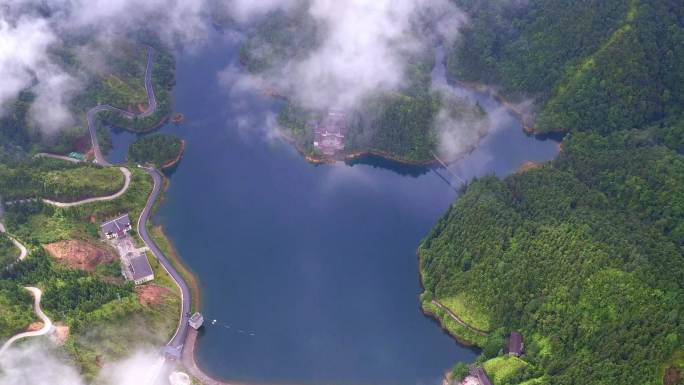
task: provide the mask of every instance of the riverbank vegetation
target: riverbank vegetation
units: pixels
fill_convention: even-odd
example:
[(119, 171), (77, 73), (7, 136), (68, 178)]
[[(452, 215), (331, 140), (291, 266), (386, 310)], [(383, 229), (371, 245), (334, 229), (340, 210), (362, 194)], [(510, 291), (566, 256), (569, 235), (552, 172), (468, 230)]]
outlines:
[(545, 132), (559, 129), (608, 132), (641, 127), (667, 117), (681, 116), (684, 111), (684, 9), (679, 2), (670, 0), (659, 1), (623, 0), (570, 2), (559, 0), (547, 1), (510, 2), (455, 0), (472, 18), (463, 32), (463, 38), (457, 42), (448, 61), (450, 78), (500, 86), (505, 95), (515, 98), (534, 98), (539, 108), (536, 126), (538, 131)]
[(167, 167), (176, 163), (182, 155), (184, 145), (182, 140), (177, 136), (166, 134), (152, 134), (137, 139), (129, 146), (128, 155), (128, 161), (140, 164), (151, 164), (158, 168)]
[(124, 176), (118, 168), (103, 168), (92, 164), (84, 163), (77, 164), (56, 159), (46, 158), (38, 158), (22, 162), (18, 162), (11, 164), (0, 164), (0, 196), (5, 201), (39, 197), (64, 202), (70, 202), (93, 197), (109, 195), (121, 190), (124, 185)]
[[(472, 182), (425, 239), (420, 248), (422, 277), (427, 295), (448, 301), (455, 296), (478, 298), (478, 309), (486, 309), (492, 326), (502, 336), (513, 330), (521, 331), (525, 339), (526, 353), (523, 358), (530, 366), (512, 379), (498, 383), (518, 383), (528, 379), (544, 378), (543, 383), (571, 384), (581, 377), (583, 383), (614, 383), (627, 384), (660, 383), (659, 370), (682, 346), (684, 327), (681, 319), (684, 275), (684, 202), (684, 156), (679, 152), (684, 124), (680, 120), (637, 130), (624, 130), (605, 136), (595, 133), (574, 132), (563, 141), (563, 151), (557, 160), (545, 166), (509, 176), (503, 180), (489, 176)], [(494, 337), (490, 335), (483, 345), (482, 361), (496, 357), (505, 344), (505, 337), (490, 345)]]

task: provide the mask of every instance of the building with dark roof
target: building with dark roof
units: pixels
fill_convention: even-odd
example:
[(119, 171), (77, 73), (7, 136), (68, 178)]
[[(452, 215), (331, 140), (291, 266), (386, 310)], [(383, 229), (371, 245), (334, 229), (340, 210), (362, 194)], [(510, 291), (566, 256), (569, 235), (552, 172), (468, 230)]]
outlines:
[(130, 272), (130, 279), (137, 285), (150, 281), (154, 279), (154, 275), (153, 271), (145, 254), (142, 254), (129, 258), (128, 268)]
[(492, 385), (491, 381), (483, 369), (479, 367), (471, 367), (469, 371), (470, 375), (476, 378), (478, 381), (480, 385)]
[(130, 219), (128, 214), (124, 214), (124, 215), (109, 221), (102, 224), (101, 227), (102, 232), (107, 239), (120, 238), (124, 237), (128, 232), (132, 230)]
[(518, 356), (522, 355), (524, 349), (524, 345), (522, 337), (520, 333), (514, 331), (509, 335), (508, 346), (508, 353), (511, 355)]

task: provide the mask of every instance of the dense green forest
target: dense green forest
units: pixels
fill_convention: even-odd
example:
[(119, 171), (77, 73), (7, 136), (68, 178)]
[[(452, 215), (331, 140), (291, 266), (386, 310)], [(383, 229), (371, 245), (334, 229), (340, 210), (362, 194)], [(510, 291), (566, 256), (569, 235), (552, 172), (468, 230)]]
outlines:
[(128, 157), (129, 161), (141, 164), (153, 164), (159, 168), (172, 162), (178, 158), (183, 150), (183, 142), (179, 137), (167, 134), (152, 134), (137, 139), (129, 146)]
[[(345, 153), (353, 153), (371, 151), (402, 160), (413, 162), (431, 161), (438, 141), (435, 123), (440, 109), (445, 108), (452, 115), (458, 115), (465, 119), (485, 118), (484, 111), (463, 99), (453, 100), (447, 104), (443, 95), (431, 87), (431, 72), (435, 64), (433, 49), (427, 49), (422, 52), (404, 54), (406, 84), (392, 92), (380, 92), (367, 96), (356, 110), (346, 111), (348, 132)], [(321, 43), (322, 32), (303, 6), (295, 10), (274, 12), (252, 31), (241, 50), (241, 61), (249, 71), (277, 77), (278, 71), (285, 67), (286, 63), (304, 58)], [(311, 127), (307, 127), (307, 122), (319, 119), (328, 111), (317, 111), (305, 110), (293, 100), (289, 100), (288, 105), (282, 110), (278, 120), (280, 124), (296, 142), (299, 148), (308, 155), (318, 155), (312, 145), (313, 135)], [(286, 97), (288, 90), (275, 90)]]
[(92, 197), (109, 195), (118, 191), (124, 186), (124, 175), (116, 168), (103, 168), (92, 164), (84, 163), (77, 164), (56, 159), (46, 158), (35, 158), (21, 162), (5, 163), (0, 163), (0, 197), (6, 201), (37, 197), (66, 202)]
[[(553, 163), (499, 180), (491, 176), (472, 182), (425, 239), (419, 250), (426, 299), (444, 299), (465, 294), (479, 301), (478, 312), (486, 312), (494, 331), (520, 330), (524, 336), (527, 351), (523, 359), (532, 365), (504, 382), (514, 384), (530, 378), (538, 378), (549, 384), (587, 384), (661, 384), (663, 370), (683, 347), (684, 333), (684, 157), (681, 153), (684, 123), (680, 121), (639, 130), (624, 130), (603, 137), (597, 133), (574, 132), (565, 139), (561, 155)], [(487, 348), (491, 341), (483, 342), (483, 360), (498, 355), (505, 341), (493, 332), (494, 348)]]
[(541, 132), (558, 129), (597, 130), (603, 132), (640, 127), (668, 116), (682, 115), (684, 103), (684, 8), (679, 0), (644, 1), (638, 0), (582, 0), (569, 2), (564, 0), (512, 2), (468, 0), (454, 0), (472, 16), (470, 22), (452, 51), (448, 66), (450, 76), (456, 79), (494, 84), (502, 87), (504, 93), (513, 97), (534, 97), (539, 107), (537, 129)]

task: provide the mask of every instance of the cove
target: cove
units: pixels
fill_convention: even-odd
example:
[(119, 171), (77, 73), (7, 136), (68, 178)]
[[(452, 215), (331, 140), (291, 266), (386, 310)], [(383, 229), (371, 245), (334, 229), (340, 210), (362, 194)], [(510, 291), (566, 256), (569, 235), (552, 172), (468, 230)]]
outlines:
[[(165, 126), (161, 130), (182, 136), (187, 142), (185, 157), (170, 177), (170, 186), (154, 222), (163, 225), (187, 265), (195, 272), (200, 283), (202, 308), (206, 320), (217, 319), (215, 326), (208, 321), (198, 341), (197, 362), (206, 373), (214, 377), (252, 383), (339, 384), (440, 384), (442, 373), (458, 361), (472, 362), (478, 352), (455, 343), (434, 321), (422, 314), (419, 305), (420, 288), (416, 250), (421, 240), (458, 195), (444, 179), (448, 173), (402, 166), (376, 158), (363, 158), (352, 163), (317, 166), (307, 163), (291, 146), (268, 134), (281, 102), (247, 91), (231, 91), (223, 83), (241, 71), (238, 61), (239, 39), (233, 33), (214, 33), (209, 44), (197, 52), (180, 52), (177, 56), (176, 110), (185, 114), (185, 124)], [(450, 168), (463, 179), (493, 173), (503, 176), (516, 170), (523, 162), (550, 160), (557, 154), (557, 142), (524, 136), (517, 119), (509, 115), (475, 150)], [(472, 94), (487, 110), (498, 104), (486, 95)], [(117, 151), (128, 141), (125, 136), (114, 140)]]

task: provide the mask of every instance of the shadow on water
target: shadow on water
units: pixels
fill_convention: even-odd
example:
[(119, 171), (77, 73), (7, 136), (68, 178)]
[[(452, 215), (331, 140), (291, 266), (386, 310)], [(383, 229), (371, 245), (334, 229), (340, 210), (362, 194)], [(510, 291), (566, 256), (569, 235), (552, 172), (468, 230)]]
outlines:
[(352, 167), (356, 165), (362, 165), (389, 170), (399, 175), (405, 176), (418, 177), (429, 172), (432, 167), (417, 165), (411, 165), (374, 155), (364, 155), (344, 162), (346, 165)]

